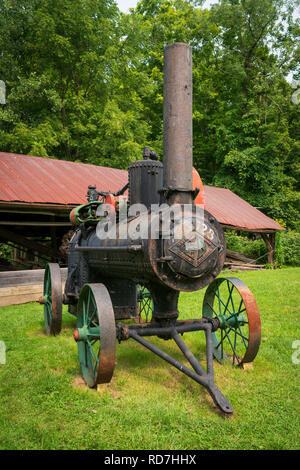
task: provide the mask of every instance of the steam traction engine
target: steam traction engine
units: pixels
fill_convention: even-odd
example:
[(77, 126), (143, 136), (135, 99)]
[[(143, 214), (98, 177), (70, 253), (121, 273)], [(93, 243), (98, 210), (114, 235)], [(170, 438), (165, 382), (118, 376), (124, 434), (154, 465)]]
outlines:
[[(77, 326), (74, 332), (83, 377), (89, 387), (110, 381), (114, 372), (116, 341), (133, 339), (206, 388), (216, 405), (226, 414), (233, 413), (233, 408), (214, 383), (213, 357), (221, 361), (226, 359), (239, 366), (254, 360), (260, 345), (260, 318), (256, 303), (248, 287), (237, 278), (217, 278), (224, 264), (226, 249), (223, 231), (217, 220), (204, 209), (201, 218), (194, 202), (200, 188), (193, 187), (192, 138), (192, 55), (190, 47), (181, 42), (166, 46), (164, 69), (164, 147), (163, 164), (158, 161), (154, 152), (144, 149), (144, 158), (131, 164), (128, 170), (128, 184), (117, 193), (104, 193), (91, 186), (88, 190), (88, 203), (73, 210), (70, 217), (77, 228), (69, 245), (67, 281), (62, 295), (60, 269), (57, 264), (50, 263), (45, 271), (43, 303), (46, 333), (54, 335), (60, 333), (62, 317), (62, 304), (68, 304), (69, 312), (77, 316)], [(202, 318), (178, 320), (178, 293), (196, 291), (208, 286), (204, 297)], [(204, 369), (182, 339), (183, 333), (204, 330), (206, 341), (206, 369)], [(191, 368), (179, 362), (146, 339), (151, 336), (157, 336), (165, 340), (174, 340), (190, 364)], [(184, 219), (178, 224), (171, 212), (168, 237), (164, 236), (168, 208), (175, 205), (183, 209), (191, 222), (190, 231), (187, 235)], [(148, 210), (127, 217), (122, 195), (128, 189), (128, 207), (141, 203)], [(110, 220), (105, 210), (99, 215), (104, 202), (109, 203), (116, 218), (113, 224), (106, 223)], [(143, 319), (142, 310), (151, 306), (151, 318)], [(165, 204), (160, 211), (150, 211), (154, 204)], [(99, 237), (98, 228), (106, 228), (105, 236)], [(142, 227), (148, 227), (147, 234), (142, 233)], [(176, 236), (180, 228), (185, 236)], [(151, 229), (156, 226), (156, 237)]]

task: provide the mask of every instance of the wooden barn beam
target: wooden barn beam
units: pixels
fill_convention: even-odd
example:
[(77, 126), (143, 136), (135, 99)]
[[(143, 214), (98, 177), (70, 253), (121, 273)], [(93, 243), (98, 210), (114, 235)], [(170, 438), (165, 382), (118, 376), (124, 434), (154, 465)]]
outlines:
[(34, 253), (37, 252), (40, 254), (46, 255), (56, 259), (60, 257), (59, 252), (51, 247), (47, 247), (35, 241), (29, 239), (19, 234), (10, 231), (0, 226), (0, 238), (5, 242), (10, 241), (18, 245), (26, 248)]

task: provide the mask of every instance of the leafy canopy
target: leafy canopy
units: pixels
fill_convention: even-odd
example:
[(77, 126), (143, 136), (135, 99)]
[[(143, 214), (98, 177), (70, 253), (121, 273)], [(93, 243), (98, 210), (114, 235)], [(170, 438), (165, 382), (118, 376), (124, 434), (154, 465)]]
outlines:
[(80, 161), (125, 169), (131, 161), (141, 158), (142, 146), (149, 145), (162, 157), (163, 50), (166, 44), (177, 41), (188, 42), (193, 48), (193, 126), (194, 164), (205, 183), (229, 188), (272, 217), (281, 219), (294, 229), (299, 219), (299, 175), (300, 171), (299, 104), (291, 99), (295, 89), (290, 85), (291, 77), (299, 81), (299, 24), (296, 20), (295, 8), (299, 2), (295, 0), (222, 0), (205, 10), (202, 1), (174, 0), (141, 0), (129, 14), (120, 13), (114, 0), (0, 0), (0, 79), (5, 80), (7, 92), (6, 105), (0, 105), (0, 150)]

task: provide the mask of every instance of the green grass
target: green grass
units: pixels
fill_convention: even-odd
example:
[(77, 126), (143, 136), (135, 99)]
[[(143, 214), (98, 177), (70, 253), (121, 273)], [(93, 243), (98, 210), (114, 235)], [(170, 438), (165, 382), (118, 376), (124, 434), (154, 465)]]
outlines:
[[(151, 450), (224, 449), (300, 449), (299, 379), (300, 365), (292, 363), (292, 342), (300, 339), (300, 268), (284, 268), (286, 269), (236, 273), (254, 292), (260, 311), (262, 323), (262, 341), (259, 353), (252, 367), (243, 370), (215, 363), (215, 382), (234, 408), (233, 417), (224, 417), (218, 411), (205, 389), (131, 340), (117, 346), (117, 363), (111, 384), (99, 386), (97, 391), (89, 389), (81, 384), (76, 345), (71, 335), (77, 319), (65, 312), (62, 333), (56, 337), (46, 337), (43, 333), (42, 307), (35, 303), (0, 308), (0, 340), (5, 341), (7, 352), (7, 363), (0, 366), (0, 449), (147, 449)], [(203, 291), (180, 295), (180, 318), (200, 317)], [(204, 333), (184, 334), (184, 339), (198, 358), (203, 359), (205, 351)], [(174, 344), (155, 338), (154, 343), (169, 351), (176, 359), (181, 357)]]

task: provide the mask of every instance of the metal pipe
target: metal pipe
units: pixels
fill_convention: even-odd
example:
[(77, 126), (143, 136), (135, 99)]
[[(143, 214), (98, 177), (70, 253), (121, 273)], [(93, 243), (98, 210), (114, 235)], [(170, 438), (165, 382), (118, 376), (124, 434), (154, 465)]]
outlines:
[(211, 331), (211, 325), (210, 328), (209, 328), (205, 330), (206, 340), (206, 344), (207, 364), (207, 374), (211, 376), (213, 376), (214, 372), (213, 367), (213, 347)]
[[(193, 189), (192, 172), (193, 167), (192, 138), (192, 48), (188, 45), (184, 43), (175, 43), (166, 46), (164, 53), (164, 118), (163, 141), (164, 185), (164, 189), (171, 191), (168, 202), (171, 203), (192, 203), (192, 198), (191, 193)], [(173, 198), (173, 191), (176, 193)]]
[(213, 379), (213, 375), (206, 373), (200, 375), (187, 367), (164, 352), (151, 343), (146, 340), (137, 334), (136, 332), (132, 331), (131, 333), (131, 337), (148, 349), (189, 377), (198, 383), (206, 388), (212, 398), (214, 402), (224, 413), (229, 414), (233, 413), (233, 408), (225, 397), (216, 386)]
[(156, 323), (151, 323), (146, 326), (137, 325), (133, 324), (134, 325), (127, 325), (123, 327), (128, 333), (130, 338), (132, 330), (140, 336), (155, 336), (159, 335), (164, 336), (172, 336), (175, 327), (176, 333), (183, 333), (204, 330), (208, 328), (208, 323), (203, 319), (197, 320), (199, 321), (179, 324), (164, 327)]
[(175, 342), (185, 356), (188, 360), (197, 374), (201, 375), (205, 375), (205, 371), (199, 363), (193, 354), (182, 339), (176, 330), (174, 328), (172, 336)]
[(131, 333), (131, 337), (148, 349), (170, 364), (200, 384), (207, 388), (209, 387), (209, 382), (207, 374), (201, 376), (184, 365), (160, 349), (137, 334), (136, 332), (132, 331)]

